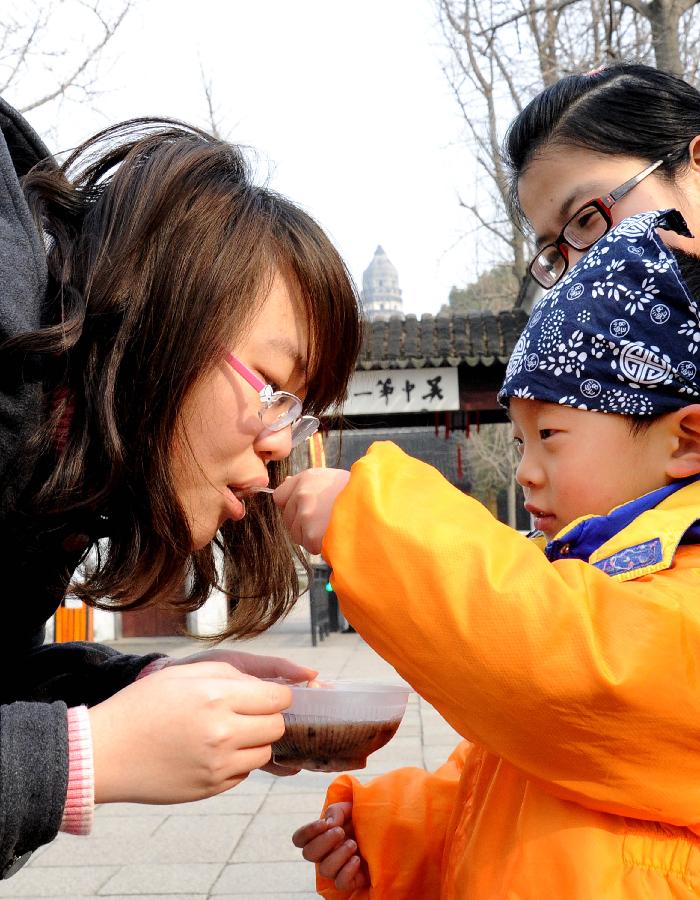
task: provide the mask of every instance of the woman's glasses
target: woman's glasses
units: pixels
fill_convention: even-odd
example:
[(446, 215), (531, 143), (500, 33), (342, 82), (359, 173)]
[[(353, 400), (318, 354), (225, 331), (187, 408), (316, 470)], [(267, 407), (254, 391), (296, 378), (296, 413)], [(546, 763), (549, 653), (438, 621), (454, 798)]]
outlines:
[(260, 379), (232, 354), (227, 351), (224, 358), (238, 374), (259, 393), (261, 405), (258, 415), (263, 425), (268, 431), (277, 432), (291, 425), (292, 447), (295, 447), (313, 435), (318, 429), (320, 423), (318, 418), (308, 415), (302, 416), (302, 402), (296, 395), (283, 391), (275, 391), (270, 384), (267, 384)]
[(611, 211), (616, 202), (626, 195), (645, 178), (663, 164), (664, 160), (660, 159), (653, 163), (604, 197), (593, 199), (577, 210), (564, 226), (560, 233), (554, 241), (541, 248), (530, 264), (529, 271), (534, 280), (544, 288), (550, 289), (562, 278), (569, 266), (569, 247), (579, 251), (587, 251), (611, 229), (613, 223)]

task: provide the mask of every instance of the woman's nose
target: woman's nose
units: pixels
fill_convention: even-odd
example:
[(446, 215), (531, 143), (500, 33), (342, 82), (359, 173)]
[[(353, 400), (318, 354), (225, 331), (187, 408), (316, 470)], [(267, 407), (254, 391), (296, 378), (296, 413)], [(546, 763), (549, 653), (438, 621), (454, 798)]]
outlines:
[(277, 431), (272, 431), (268, 429), (263, 429), (258, 435), (254, 443), (256, 453), (266, 462), (284, 459), (290, 455), (292, 448), (292, 430), (291, 424)]
[(586, 253), (587, 251), (578, 250), (574, 248), (570, 248), (568, 254), (569, 268), (573, 267)]

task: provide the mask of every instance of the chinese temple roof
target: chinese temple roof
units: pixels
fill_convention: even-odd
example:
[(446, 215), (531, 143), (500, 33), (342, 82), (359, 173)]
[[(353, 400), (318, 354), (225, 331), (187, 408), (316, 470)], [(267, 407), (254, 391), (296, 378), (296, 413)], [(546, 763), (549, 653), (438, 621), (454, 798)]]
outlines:
[(527, 315), (521, 308), (497, 312), (477, 312), (465, 314), (442, 312), (436, 316), (424, 313), (419, 320), (414, 314), (394, 315), (386, 320), (366, 322), (363, 345), (357, 365), (358, 369), (391, 369), (454, 366), (465, 363), (471, 366), (482, 365), (489, 366), (496, 362), (506, 364), (517, 340), (527, 321)]

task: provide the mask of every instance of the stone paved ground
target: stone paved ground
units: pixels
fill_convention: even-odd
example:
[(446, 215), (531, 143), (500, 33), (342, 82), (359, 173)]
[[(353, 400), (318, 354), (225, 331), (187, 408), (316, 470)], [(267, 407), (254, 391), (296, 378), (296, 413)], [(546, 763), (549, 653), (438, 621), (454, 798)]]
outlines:
[[(156, 900), (306, 900), (315, 896), (313, 867), (303, 860), (289, 838), (296, 828), (319, 815), (327, 783), (335, 776), (308, 772), (282, 779), (257, 771), (232, 791), (204, 801), (171, 806), (145, 806), (134, 804), (111, 804), (98, 807), (92, 835), (83, 838), (60, 834), (56, 841), (35, 853), (29, 864), (13, 878), (0, 884), (0, 898), (96, 898)], [(332, 634), (316, 647), (311, 647), (308, 605), (300, 603), (288, 619), (260, 637), (240, 645), (242, 649), (284, 656), (318, 668), (323, 678), (350, 677), (365, 679), (398, 679), (397, 673), (355, 634)], [(427, 702), (412, 694), (403, 722), (393, 740), (370, 758), (366, 769), (356, 773), (362, 781), (399, 766), (412, 765), (432, 769), (444, 761), (459, 738)], [(157, 647), (145, 639), (114, 644), (126, 652), (147, 652), (153, 649), (180, 656), (201, 648), (185, 638), (157, 640)]]

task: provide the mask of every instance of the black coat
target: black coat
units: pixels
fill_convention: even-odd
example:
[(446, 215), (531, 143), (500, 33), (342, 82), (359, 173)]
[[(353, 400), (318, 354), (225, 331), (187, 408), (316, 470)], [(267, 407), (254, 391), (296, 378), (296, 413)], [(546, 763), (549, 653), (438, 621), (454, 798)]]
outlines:
[[(13, 512), (15, 500), (28, 478), (23, 463), (25, 440), (39, 421), (41, 398), (41, 374), (6, 364), (0, 368), (0, 609), (3, 636), (0, 688), (0, 874), (9, 873), (14, 859), (55, 838), (65, 805), (68, 771), (66, 706), (98, 703), (131, 682), (154, 655), (140, 657), (123, 655), (107, 647), (88, 643), (44, 644), (44, 624), (60, 604), (78, 557), (63, 548), (65, 533), (43, 534)], [(43, 240), (33, 223), (18, 180), (38, 161), (49, 156), (47, 148), (19, 114), (0, 99), (0, 344), (9, 337), (42, 327), (47, 287), (47, 270)]]

